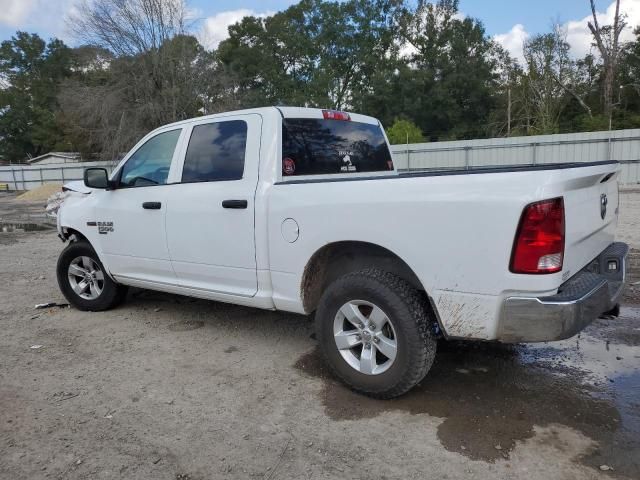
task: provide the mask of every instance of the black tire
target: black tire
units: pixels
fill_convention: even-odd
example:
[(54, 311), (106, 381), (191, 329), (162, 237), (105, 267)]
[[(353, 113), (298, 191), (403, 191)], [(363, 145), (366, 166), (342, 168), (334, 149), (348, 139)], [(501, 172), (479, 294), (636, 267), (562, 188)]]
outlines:
[[(316, 333), (321, 350), (331, 370), (337, 377), (354, 391), (376, 398), (387, 399), (399, 396), (407, 392), (423, 379), (433, 364), (437, 344), (433, 328), (435, 320), (428, 305), (424, 294), (396, 275), (372, 268), (344, 275), (330, 284), (322, 296), (316, 314)], [(334, 321), (342, 305), (355, 300), (370, 302), (383, 310), (393, 326), (397, 350), (395, 358), (386, 371), (373, 375), (362, 373), (350, 365), (342, 356), (334, 338)]]
[[(59, 257), (56, 270), (59, 287), (65, 297), (69, 303), (78, 309), (84, 311), (102, 311), (110, 309), (116, 306), (122, 302), (126, 296), (127, 292), (127, 287), (115, 283), (108, 275), (105, 269), (94, 250), (88, 242), (82, 241), (68, 243), (70, 244), (62, 251)], [(68, 276), (69, 266), (77, 257), (88, 257), (94, 261), (100, 268), (103, 274), (102, 290), (96, 299), (87, 299), (82, 297), (74, 291)]]

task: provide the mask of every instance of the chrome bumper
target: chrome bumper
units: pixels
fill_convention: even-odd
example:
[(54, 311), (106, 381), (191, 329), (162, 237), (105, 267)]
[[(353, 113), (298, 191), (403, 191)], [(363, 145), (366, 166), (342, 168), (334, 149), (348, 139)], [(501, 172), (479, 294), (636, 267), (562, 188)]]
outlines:
[(612, 244), (580, 272), (559, 287), (557, 295), (542, 297), (510, 297), (505, 300), (497, 337), (499, 341), (508, 343), (523, 342), (539, 342), (560, 340), (572, 337), (605, 312), (611, 311), (617, 306), (623, 290), (625, 277), (626, 261), (628, 246), (620, 241)]

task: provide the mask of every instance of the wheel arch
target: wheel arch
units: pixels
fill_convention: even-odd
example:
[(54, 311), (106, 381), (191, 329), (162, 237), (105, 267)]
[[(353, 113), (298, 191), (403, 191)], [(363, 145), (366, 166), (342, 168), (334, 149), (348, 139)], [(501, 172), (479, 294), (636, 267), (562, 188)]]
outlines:
[(61, 233), (59, 235), (63, 240), (65, 242), (76, 242), (83, 241), (89, 244), (98, 257), (104, 268), (106, 273), (113, 281), (117, 283), (110, 270), (108, 263), (100, 249), (96, 248), (96, 245), (92, 242), (88, 236), (78, 229), (71, 226), (61, 225), (60, 228)]
[(311, 256), (304, 269), (300, 288), (303, 307), (306, 313), (310, 313), (316, 310), (323, 291), (332, 281), (347, 273), (361, 270), (368, 267), (374, 267), (395, 274), (409, 283), (418, 290), (427, 293), (419, 278), (411, 268), (399, 255), (384, 247), (373, 243), (361, 241), (337, 241), (325, 245), (320, 248)]
[(73, 242), (76, 241), (85, 241), (91, 245), (94, 250), (96, 250), (94, 245), (90, 241), (82, 232), (76, 229), (71, 227), (61, 226), (61, 236), (67, 241)]

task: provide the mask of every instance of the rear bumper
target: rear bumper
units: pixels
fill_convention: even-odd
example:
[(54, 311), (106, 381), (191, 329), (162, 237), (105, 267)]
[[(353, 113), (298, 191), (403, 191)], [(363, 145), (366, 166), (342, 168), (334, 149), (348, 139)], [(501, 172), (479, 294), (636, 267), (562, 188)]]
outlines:
[(566, 339), (574, 336), (602, 314), (615, 308), (622, 294), (624, 283), (628, 246), (620, 241), (612, 244), (606, 249), (584, 269), (560, 286), (556, 295), (542, 297), (508, 297), (504, 303), (498, 333), (498, 340), (505, 343), (524, 342), (540, 342)]

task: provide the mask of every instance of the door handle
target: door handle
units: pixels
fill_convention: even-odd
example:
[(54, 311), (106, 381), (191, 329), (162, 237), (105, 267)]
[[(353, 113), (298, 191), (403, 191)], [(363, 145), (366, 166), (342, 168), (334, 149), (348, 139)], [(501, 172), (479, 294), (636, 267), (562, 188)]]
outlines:
[(237, 209), (246, 209), (248, 205), (248, 204), (247, 200), (223, 200), (222, 203), (222, 208)]
[(148, 209), (157, 210), (161, 209), (161, 202), (143, 202), (142, 206), (144, 210), (145, 209)]

